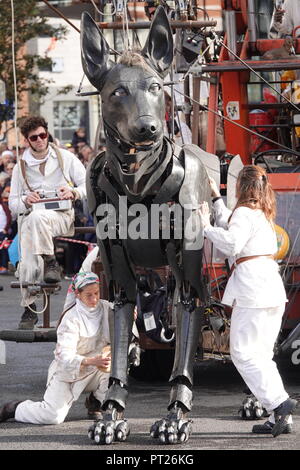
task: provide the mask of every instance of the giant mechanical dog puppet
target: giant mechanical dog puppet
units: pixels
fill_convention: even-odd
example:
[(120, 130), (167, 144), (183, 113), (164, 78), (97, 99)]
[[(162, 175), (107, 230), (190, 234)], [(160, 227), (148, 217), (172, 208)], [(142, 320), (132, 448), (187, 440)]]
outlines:
[[(159, 7), (153, 20), (145, 46), (139, 54), (130, 52), (123, 54), (117, 63), (110, 61), (108, 44), (93, 20), (87, 13), (83, 14), (81, 30), (82, 63), (86, 76), (101, 94), (104, 127), (106, 136), (106, 151), (94, 159), (87, 172), (87, 184), (89, 207), (94, 216), (101, 258), (109, 287), (110, 299), (114, 304), (111, 320), (112, 365), (109, 386), (103, 405), (103, 419), (90, 428), (90, 436), (99, 444), (109, 444), (115, 440), (124, 441), (129, 433), (128, 424), (124, 417), (128, 388), (128, 347), (132, 329), (137, 290), (136, 285), (136, 267), (154, 268), (170, 264), (180, 293), (180, 306), (176, 315), (176, 346), (174, 364), (170, 380), (171, 388), (167, 417), (152, 424), (151, 435), (164, 443), (183, 442), (188, 439), (191, 431), (191, 422), (186, 416), (192, 407), (193, 363), (200, 336), (201, 321), (205, 299), (205, 288), (202, 278), (202, 258), (203, 238), (197, 209), (203, 200), (211, 201), (207, 172), (201, 160), (205, 152), (193, 145), (177, 149), (163, 134), (164, 106), (163, 78), (168, 74), (173, 60), (173, 39), (168, 19), (163, 8)], [(157, 213), (150, 209), (163, 206), (171, 209), (175, 206), (174, 217), (169, 217), (169, 235), (163, 237), (163, 221), (159, 218), (158, 236), (152, 236), (151, 229), (157, 228)], [(124, 233), (125, 218), (128, 224), (141, 223), (141, 238)], [(115, 216), (107, 217), (108, 207), (113, 207)], [(183, 229), (178, 237), (178, 220)], [(142, 222), (138, 215), (139, 211), (144, 213)], [(103, 235), (103, 226), (108, 231)]]

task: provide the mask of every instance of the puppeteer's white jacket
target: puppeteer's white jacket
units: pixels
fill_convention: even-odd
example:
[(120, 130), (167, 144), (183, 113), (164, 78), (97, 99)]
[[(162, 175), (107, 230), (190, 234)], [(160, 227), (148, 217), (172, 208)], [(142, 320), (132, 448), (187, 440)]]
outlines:
[(48, 371), (47, 387), (42, 401), (38, 402), (27, 400), (20, 403), (16, 408), (15, 419), (20, 422), (36, 424), (58, 424), (64, 421), (73, 403), (78, 399), (82, 392), (93, 392), (94, 397), (102, 403), (108, 388), (109, 373), (101, 371), (95, 366), (82, 366), (81, 363), (84, 358), (101, 354), (103, 347), (110, 343), (108, 318), (111, 304), (105, 300), (101, 300), (97, 314), (89, 316), (89, 312), (84, 312), (85, 308), (78, 308), (78, 303), (65, 313), (57, 330), (57, 343), (54, 353), (55, 358), (51, 364)]
[[(66, 178), (74, 184), (74, 188), (77, 194), (77, 199), (84, 199), (86, 196), (86, 172), (85, 168), (79, 159), (74, 154), (67, 150), (59, 148), (63, 162), (63, 174), (57, 156), (53, 148), (49, 146), (49, 156), (44, 169), (44, 174), (40, 173), (39, 165), (31, 166), (26, 166), (26, 177), (31, 188), (35, 191), (39, 190), (52, 191), (63, 186), (67, 186)], [(26, 207), (24, 203), (24, 199), (29, 190), (20, 170), (19, 165), (15, 165), (12, 176), (11, 187), (9, 199), (9, 207), (13, 216), (17, 216), (18, 214), (26, 211)], [(26, 152), (30, 151), (27, 149), (22, 157), (26, 162)]]
[[(232, 212), (226, 208), (222, 199), (218, 199), (214, 204), (216, 227), (209, 226), (204, 229), (204, 235), (221, 251), (227, 256), (230, 266), (239, 258), (248, 256), (274, 254), (278, 251), (276, 234), (274, 229), (261, 210), (254, 210), (247, 207), (240, 207), (235, 210), (228, 224), (228, 220)], [(238, 264), (235, 268), (227, 283), (222, 301), (225, 305), (254, 308), (276, 307), (286, 302), (286, 294), (277, 263), (270, 258), (260, 257)]]
[(85, 315), (81, 314), (76, 305), (66, 312), (57, 330), (57, 344), (54, 353), (55, 358), (49, 369), (49, 375), (56, 373), (59, 379), (69, 382), (75, 382), (84, 378), (96, 371), (96, 366), (86, 366), (82, 367), (81, 363), (84, 358), (91, 357), (101, 354), (103, 347), (110, 343), (108, 317), (111, 304), (107, 301), (101, 299), (100, 304), (100, 318), (99, 327), (95, 329), (94, 334), (89, 333), (91, 320)]

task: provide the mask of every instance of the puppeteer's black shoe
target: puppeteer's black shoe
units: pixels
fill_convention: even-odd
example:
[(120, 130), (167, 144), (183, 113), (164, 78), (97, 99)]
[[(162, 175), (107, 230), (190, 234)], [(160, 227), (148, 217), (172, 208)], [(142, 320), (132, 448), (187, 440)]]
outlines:
[(87, 408), (88, 412), (88, 417), (89, 419), (98, 420), (102, 418), (101, 407), (101, 402), (95, 398), (92, 392), (91, 392), (89, 396), (86, 398), (85, 403), (85, 407)]
[(60, 268), (58, 263), (56, 260), (55, 256), (51, 256), (45, 255), (43, 256), (44, 262), (44, 282), (47, 283), (57, 283), (61, 281), (61, 277)]
[[(275, 424), (269, 421), (267, 421), (263, 424), (258, 425), (254, 425), (252, 429), (252, 433), (259, 434), (272, 434), (272, 430)], [(292, 431), (292, 424), (286, 424), (284, 429), (282, 433), (285, 434), (290, 434)]]
[[(25, 309), (20, 322), (18, 326), (18, 329), (29, 330), (33, 329), (35, 324), (38, 322), (38, 316), (35, 312), (31, 311), (29, 307), (25, 307)], [(36, 304), (33, 303), (29, 306), (34, 310), (36, 310)]]
[(275, 423), (272, 429), (272, 435), (275, 437), (283, 433), (287, 425), (287, 421), (289, 416), (292, 415), (298, 403), (297, 400), (296, 400), (289, 398), (286, 400), (274, 410)]
[(0, 422), (3, 422), (7, 420), (15, 417), (15, 412), (18, 405), (19, 404), (22, 402), (18, 401), (12, 401), (7, 403), (0, 408)]

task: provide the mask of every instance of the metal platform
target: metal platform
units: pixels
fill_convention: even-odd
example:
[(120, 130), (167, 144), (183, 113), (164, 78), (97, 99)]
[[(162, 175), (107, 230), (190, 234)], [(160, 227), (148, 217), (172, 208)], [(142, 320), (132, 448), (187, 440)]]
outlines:
[(56, 342), (57, 338), (56, 332), (56, 328), (54, 327), (46, 328), (40, 327), (36, 327), (32, 330), (23, 330), (19, 329), (9, 330), (4, 330), (0, 331), (0, 340), (6, 341), (23, 342), (33, 343), (34, 342)]
[[(25, 288), (30, 287), (42, 290), (44, 294), (44, 299), (43, 308), (45, 309), (42, 315), (43, 319), (42, 326), (35, 327), (31, 330), (20, 329), (6, 330), (0, 331), (0, 340), (19, 342), (56, 342), (57, 337), (56, 334), (56, 327), (50, 324), (50, 296), (62, 286), (58, 283), (51, 284), (42, 282), (40, 283), (30, 283), (24, 282), (21, 286)], [(14, 281), (10, 284), (12, 288), (20, 288), (20, 282)]]

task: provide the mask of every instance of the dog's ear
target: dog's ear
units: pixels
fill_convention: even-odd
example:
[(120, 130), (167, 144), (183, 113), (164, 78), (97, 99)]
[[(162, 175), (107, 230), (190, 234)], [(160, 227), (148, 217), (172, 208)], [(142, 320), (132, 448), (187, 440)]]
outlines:
[(168, 18), (163, 7), (159, 6), (156, 10), (145, 45), (142, 51), (142, 53), (149, 65), (163, 78), (167, 75), (171, 66), (173, 59), (173, 36)]
[(97, 25), (92, 18), (87, 12), (83, 12), (81, 19), (81, 50), (82, 66), (85, 73), (92, 85), (100, 91), (104, 84), (107, 74), (114, 64), (109, 58), (109, 46), (103, 35)]

